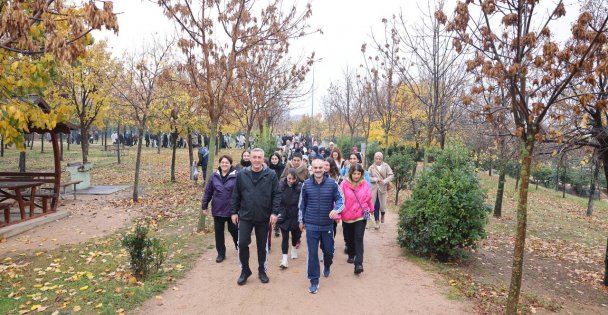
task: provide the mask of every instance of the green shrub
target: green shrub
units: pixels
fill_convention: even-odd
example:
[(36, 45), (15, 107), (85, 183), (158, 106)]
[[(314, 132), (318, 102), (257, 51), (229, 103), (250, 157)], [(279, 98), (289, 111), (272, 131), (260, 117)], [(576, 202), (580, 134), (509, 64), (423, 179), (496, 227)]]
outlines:
[(414, 155), (409, 152), (405, 150), (401, 152), (396, 152), (391, 155), (389, 155), (386, 161), (391, 167), (393, 171), (394, 177), (394, 182), (397, 189), (400, 190), (406, 188), (413, 180), (413, 170), (417, 163), (414, 159)]
[(410, 198), (402, 204), (399, 214), (398, 239), (400, 246), (406, 248), (413, 253), (422, 256), (435, 256), (441, 261), (446, 261), (450, 258), (456, 256), (460, 249), (469, 246), (474, 246), (476, 241), (485, 237), (485, 226), (490, 207), (484, 203), (484, 194), (480, 186), (478, 178), (475, 176), (473, 164), (465, 149), (461, 146), (453, 145), (433, 154), (436, 159), (430, 170), (425, 171), (417, 181)]
[(128, 250), (130, 257), (130, 267), (134, 276), (139, 279), (146, 278), (150, 273), (157, 272), (160, 268), (166, 257), (166, 250), (158, 238), (150, 238), (148, 235), (149, 229), (146, 227), (138, 224), (133, 232), (125, 235), (122, 240), (122, 245)]

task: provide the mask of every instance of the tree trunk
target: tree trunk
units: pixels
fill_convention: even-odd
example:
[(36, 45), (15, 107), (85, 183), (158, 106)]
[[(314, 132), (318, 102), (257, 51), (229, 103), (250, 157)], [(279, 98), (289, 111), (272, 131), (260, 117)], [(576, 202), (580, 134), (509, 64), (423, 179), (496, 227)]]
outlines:
[(107, 132), (108, 130), (107, 125), (104, 130), (104, 134), (103, 141), (104, 151), (107, 151)]
[(68, 135), (67, 142), (66, 140), (67, 144), (67, 151), (70, 151), (70, 145), (72, 138), (71, 131), (70, 129), (70, 133)]
[(24, 173), (26, 172), (26, 155), (25, 151), (21, 151), (19, 155), (19, 172)]
[(0, 143), (0, 157), (4, 157), (4, 151), (5, 147), (4, 140), (4, 136), (0, 135), (1, 138)]
[[(141, 167), (141, 157), (142, 141), (138, 141), (137, 148), (136, 160), (135, 171), (134, 183), (133, 192), (133, 202), (138, 202), (138, 201), (139, 179)], [(138, 130), (139, 135), (140, 134), (144, 134), (143, 133), (145, 126), (145, 119), (144, 117), (144, 121)]]
[(491, 178), (492, 174), (492, 170), (493, 166), (492, 164), (492, 160), (490, 157), (489, 162), (489, 167), (488, 174)]
[(30, 150), (33, 150), (33, 148), (35, 137), (35, 133), (31, 133), (29, 139), (30, 141), (29, 145), (30, 143)]
[(603, 284), (606, 286), (608, 286), (608, 240), (607, 240), (605, 256), (605, 261), (604, 259), (605, 267), (605, 271)]
[[(120, 144), (119, 138), (117, 138), (116, 150), (117, 156), (117, 164), (121, 164)], [(118, 123), (117, 128), (117, 135), (121, 134), (120, 133), (120, 123)]]
[(178, 133), (177, 128), (176, 128), (172, 135), (173, 137), (172, 150), (171, 169), (171, 182), (176, 183), (175, 170), (176, 157), (177, 141)]
[(88, 135), (89, 131), (88, 128), (84, 127), (81, 130), (81, 140), (82, 138), (81, 144), (82, 158), (83, 164), (89, 163), (88, 162), (88, 158), (89, 146)]
[(557, 163), (556, 172), (555, 186), (555, 190), (556, 192), (559, 191), (559, 183), (560, 173), (559, 173), (561, 165), (561, 158), (560, 158)]
[[(192, 169), (192, 165), (194, 162), (193, 149), (192, 142), (193, 136), (191, 132), (190, 128), (187, 129), (188, 141), (188, 146), (189, 162), (188, 169), (190, 170)], [(190, 180), (193, 180), (193, 173), (194, 172), (190, 171)]]
[(399, 182), (397, 181), (396, 180), (395, 187), (395, 203), (393, 204), (398, 205), (399, 195), (400, 190), (401, 186)]
[(518, 165), (517, 164), (516, 179), (515, 184), (515, 188), (517, 191), (519, 184), (521, 171), (521, 167)]
[[(244, 150), (251, 150), (250, 137), (250, 131), (246, 131), (245, 136), (245, 146)], [(210, 145), (210, 151), (212, 147)]]
[(388, 156), (388, 150), (389, 146), (388, 143), (389, 134), (389, 130), (385, 129), (384, 131), (385, 147), (384, 152), (384, 156)]
[(599, 175), (599, 159), (598, 159), (594, 157), (593, 174), (591, 178), (591, 182), (589, 191), (589, 195), (587, 209), (586, 215), (591, 216), (593, 212), (593, 199), (596, 189), (596, 185)]
[[(215, 150), (211, 149), (214, 148), (218, 131), (218, 124), (217, 120), (211, 119), (210, 128), (210, 134), (209, 141), (210, 139), (209, 147), (210, 149), (208, 154), (209, 156), (208, 158), (209, 162), (207, 166), (207, 173), (210, 177), (213, 173), (213, 169), (214, 165), (213, 161), (215, 160)], [(206, 222), (206, 216), (201, 212), (199, 216), (198, 226), (197, 227), (197, 231), (201, 231), (205, 228)], [(209, 181), (205, 183), (207, 185)], [(245, 140), (248, 141), (248, 138)]]
[(63, 161), (64, 159), (64, 148), (63, 137), (63, 133), (59, 133), (60, 141), (60, 161)]
[(495, 203), (493, 216), (497, 218), (500, 218), (502, 213), (502, 204), (504, 192), (505, 181), (506, 173), (505, 168), (503, 164), (501, 164), (499, 171), (499, 177)]
[(39, 152), (44, 153), (44, 137), (45, 133), (43, 133), (40, 135), (41, 143), (41, 151)]
[(520, 150), (520, 155), (522, 159), (520, 168), (521, 172), (520, 176), (521, 184), (518, 191), (519, 197), (517, 208), (517, 224), (516, 235), (513, 259), (512, 271), (506, 308), (506, 315), (517, 315), (517, 309), (521, 287), (522, 276), (526, 234), (527, 218), (527, 204), (530, 172), (533, 152), (535, 142), (534, 135), (529, 135), (523, 144), (523, 146)]

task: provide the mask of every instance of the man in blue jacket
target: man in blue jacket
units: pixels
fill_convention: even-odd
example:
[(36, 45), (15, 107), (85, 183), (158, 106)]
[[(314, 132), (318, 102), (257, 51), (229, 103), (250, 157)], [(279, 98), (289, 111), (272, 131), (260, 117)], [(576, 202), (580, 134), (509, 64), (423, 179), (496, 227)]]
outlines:
[(269, 279), (266, 273), (267, 269), (268, 236), (269, 226), (277, 221), (281, 199), (281, 194), (276, 173), (263, 165), (264, 161), (264, 150), (256, 148), (251, 151), (250, 158), (252, 165), (240, 171), (237, 175), (235, 187), (232, 192), (232, 203), (231, 218), (234, 224), (238, 225), (238, 240), (239, 258), (241, 266), (241, 274), (237, 281), (239, 285), (244, 285), (252, 272), (249, 266), (249, 245), (251, 241), (251, 233), (255, 228), (258, 262), (258, 273), (261, 283), (268, 283)]
[(299, 205), (299, 221), (301, 230), (306, 229), (306, 236), (308, 251), (308, 279), (312, 282), (308, 292), (316, 294), (319, 286), (320, 268), (318, 255), (319, 241), (322, 245), (324, 268), (323, 273), (324, 277), (329, 277), (334, 254), (334, 237), (333, 222), (343, 210), (343, 194), (336, 181), (324, 174), (324, 161), (320, 159), (315, 159), (312, 164), (313, 170), (313, 176), (306, 180), (302, 186)]

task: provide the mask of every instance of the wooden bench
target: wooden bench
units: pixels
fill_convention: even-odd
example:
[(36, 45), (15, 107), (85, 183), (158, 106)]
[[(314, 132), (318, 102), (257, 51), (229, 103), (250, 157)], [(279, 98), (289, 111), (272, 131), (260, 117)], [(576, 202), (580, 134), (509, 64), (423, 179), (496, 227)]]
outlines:
[(65, 183), (60, 183), (60, 187), (62, 188), (62, 194), (65, 194), (66, 192), (66, 187), (73, 185), (73, 193), (74, 201), (76, 198), (76, 185), (82, 182), (83, 181), (79, 181), (73, 180), (72, 181), (64, 182)]

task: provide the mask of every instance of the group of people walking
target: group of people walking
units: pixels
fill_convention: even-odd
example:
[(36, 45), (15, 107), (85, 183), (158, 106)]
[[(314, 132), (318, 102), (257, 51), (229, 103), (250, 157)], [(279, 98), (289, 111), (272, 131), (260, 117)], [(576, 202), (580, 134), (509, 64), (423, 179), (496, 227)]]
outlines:
[[(249, 246), (251, 242), (251, 234), (255, 231), (258, 262), (258, 277), (262, 283), (269, 283), (267, 258), (273, 226), (277, 227), (282, 237), (281, 247), (282, 257), (279, 267), (288, 268), (289, 249), (293, 260), (297, 258), (302, 235), (304, 235), (307, 243), (307, 272), (310, 282), (309, 293), (317, 293), (321, 276), (321, 261), (323, 265), (322, 276), (330, 277), (335, 249), (335, 238), (338, 222), (341, 221), (347, 261), (354, 264), (354, 273), (358, 275), (363, 272), (364, 238), (367, 222), (374, 213), (376, 223), (375, 228), (379, 228), (379, 222), (383, 222), (386, 209), (387, 187), (393, 177), (391, 168), (384, 162), (381, 152), (376, 153), (373, 165), (365, 171), (357, 154), (351, 154), (346, 161), (337, 147), (333, 147), (326, 158), (316, 157), (308, 164), (301, 152), (294, 152), (288, 161), (277, 151), (266, 160), (264, 151), (258, 148), (243, 152), (240, 162), (234, 167), (232, 157), (224, 155), (219, 158), (219, 167), (206, 186), (202, 204), (203, 214), (207, 215), (210, 202), (213, 216), (217, 254), (216, 262), (221, 263), (226, 257), (224, 233), (226, 225), (238, 252), (241, 273), (237, 281), (238, 285), (244, 285), (253, 273), (249, 264)], [(319, 248), (323, 254), (319, 258)]]

